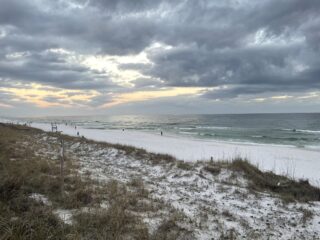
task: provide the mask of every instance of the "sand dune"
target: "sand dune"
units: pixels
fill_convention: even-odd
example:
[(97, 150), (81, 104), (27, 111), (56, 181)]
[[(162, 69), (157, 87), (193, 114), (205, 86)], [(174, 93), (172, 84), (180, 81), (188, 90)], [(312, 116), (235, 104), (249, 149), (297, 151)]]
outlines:
[[(80, 135), (93, 140), (130, 145), (141, 148), (157, 153), (164, 153), (172, 155), (181, 160), (190, 162), (200, 160), (210, 160), (211, 156), (215, 160), (230, 160), (238, 156), (247, 158), (252, 163), (258, 165), (259, 169), (273, 171), (279, 174), (288, 175), (297, 179), (306, 178), (314, 185), (320, 186), (320, 152), (306, 149), (300, 149), (295, 147), (267, 145), (231, 143), (216, 141), (177, 137), (178, 136), (162, 136), (150, 133), (134, 131), (108, 130), (75, 128), (71, 126), (58, 125), (58, 130), (69, 135), (76, 136), (79, 130)], [(33, 123), (32, 126), (49, 132), (52, 128), (49, 124)]]

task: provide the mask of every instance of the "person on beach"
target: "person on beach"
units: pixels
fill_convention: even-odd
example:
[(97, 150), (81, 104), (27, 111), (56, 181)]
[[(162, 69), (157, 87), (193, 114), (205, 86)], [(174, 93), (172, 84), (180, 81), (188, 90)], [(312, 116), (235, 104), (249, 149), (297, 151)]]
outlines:
[(161, 130), (161, 136), (163, 136), (163, 132)]
[(79, 136), (79, 130), (77, 133), (77, 136)]

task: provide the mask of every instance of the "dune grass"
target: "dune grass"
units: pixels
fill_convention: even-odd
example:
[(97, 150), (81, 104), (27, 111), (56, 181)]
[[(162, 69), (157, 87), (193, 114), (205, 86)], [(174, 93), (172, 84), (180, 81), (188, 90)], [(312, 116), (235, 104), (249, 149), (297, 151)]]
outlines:
[(266, 191), (274, 193), (280, 196), (283, 200), (288, 202), (297, 201), (303, 202), (314, 201), (320, 201), (320, 189), (309, 184), (309, 182), (305, 180), (296, 181), (285, 176), (278, 175), (272, 172), (263, 172), (253, 165), (246, 160), (242, 159), (236, 159), (229, 164), (229, 169), (242, 172), (247, 179), (249, 179), (249, 188), (256, 191)]
[[(0, 124), (0, 240), (10, 239), (14, 240), (23, 239), (37, 240), (46, 239), (164, 239), (165, 234), (160, 227), (156, 235), (150, 234), (145, 224), (138, 215), (132, 212), (156, 211), (160, 204), (153, 204), (142, 180), (134, 177), (131, 182), (126, 184), (113, 180), (106, 183), (97, 182), (83, 175), (78, 174), (78, 168), (77, 163), (70, 159), (66, 159), (64, 172), (63, 188), (61, 188), (62, 180), (60, 176), (60, 159), (49, 159), (35, 153), (38, 147), (34, 138), (43, 132), (42, 131), (22, 126)], [(73, 211), (72, 225), (65, 223), (54, 212), (58, 209), (69, 209)], [(37, 201), (29, 196), (35, 193), (48, 197), (49, 204)], [(130, 147), (123, 146), (119, 149), (135, 154), (147, 154), (142, 150), (134, 150)], [(59, 156), (59, 142), (50, 145)], [(103, 208), (99, 207), (102, 202), (107, 202), (109, 207)], [(62, 136), (67, 141), (73, 141), (74, 137)], [(144, 199), (149, 199), (150, 204), (140, 203)], [(172, 231), (176, 231), (177, 227), (172, 225)], [(58, 137), (51, 133), (47, 136)], [(156, 154), (151, 158), (158, 159)]]
[(279, 197), (285, 202), (299, 202), (320, 201), (320, 188), (314, 186), (309, 183), (308, 180), (297, 180), (293, 179), (288, 176), (279, 175), (274, 173), (270, 171), (262, 171), (256, 166), (252, 164), (246, 159), (238, 157), (230, 161), (210, 161), (205, 163), (203, 170), (209, 172), (214, 175), (218, 175), (222, 169), (226, 169), (232, 171), (232, 175), (235, 179), (239, 174), (248, 180), (248, 189), (254, 192), (263, 192), (270, 193)]

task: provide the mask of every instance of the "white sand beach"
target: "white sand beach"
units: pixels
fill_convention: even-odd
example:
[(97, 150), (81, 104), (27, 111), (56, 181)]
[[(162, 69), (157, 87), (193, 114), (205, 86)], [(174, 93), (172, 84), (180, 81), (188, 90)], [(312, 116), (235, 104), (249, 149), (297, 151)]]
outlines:
[[(60, 124), (57, 129), (68, 135), (77, 136), (77, 131), (82, 136), (92, 140), (129, 145), (136, 147), (142, 148), (150, 152), (168, 154), (185, 161), (191, 162), (199, 160), (204, 160), (209, 161), (211, 157), (215, 160), (231, 160), (236, 157), (241, 157), (246, 158), (252, 163), (256, 165), (262, 170), (272, 171), (278, 174), (286, 175), (298, 179), (308, 179), (313, 185), (320, 186), (320, 152), (313, 150), (305, 149), (301, 149), (294, 147), (270, 145), (233, 143), (207, 140), (201, 140), (189, 138), (184, 138), (176, 136), (170, 136), (136, 131), (131, 131), (91, 129), (85, 129), (78, 126), (76, 130), (73, 126)], [(47, 131), (51, 131), (51, 124), (33, 123), (32, 127), (38, 128)]]

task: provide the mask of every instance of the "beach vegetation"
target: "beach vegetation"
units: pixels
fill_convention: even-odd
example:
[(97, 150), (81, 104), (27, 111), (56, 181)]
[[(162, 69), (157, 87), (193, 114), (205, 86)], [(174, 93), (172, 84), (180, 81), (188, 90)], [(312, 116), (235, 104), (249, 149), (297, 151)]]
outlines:
[(177, 162), (176, 166), (181, 169), (187, 171), (191, 170), (193, 168), (193, 164), (187, 162), (181, 161), (177, 161)]
[[(38, 152), (41, 146), (37, 146), (35, 137), (42, 131), (22, 126), (0, 124), (0, 239), (6, 240), (25, 239), (35, 240), (46, 239), (148, 239), (156, 240), (161, 239), (175, 239), (186, 231), (173, 222), (177, 218), (170, 218), (170, 224), (161, 224), (159, 229), (155, 229), (155, 233), (150, 233), (139, 214), (157, 211), (163, 207), (163, 203), (151, 199), (142, 179), (134, 176), (131, 181), (126, 183), (113, 179), (105, 183), (99, 182), (90, 178), (90, 174), (79, 174), (79, 167), (75, 160), (67, 157), (64, 171), (63, 188), (61, 188), (60, 163), (59, 158), (48, 158)], [(49, 142), (47, 147), (57, 155), (59, 155), (60, 141)], [(170, 157), (154, 154), (151, 158), (164, 161)], [(58, 214), (62, 212), (70, 213), (69, 219), (65, 219)], [(130, 148), (119, 146), (122, 150), (126, 149), (132, 155), (137, 153)], [(51, 132), (47, 135), (57, 140), (60, 135)], [(65, 141), (75, 141), (70, 137), (61, 135)], [(171, 214), (175, 215), (175, 210), (171, 209)]]
[[(103, 150), (111, 148), (116, 160), (120, 152), (130, 159), (138, 159), (144, 164), (148, 164), (156, 169), (160, 166), (173, 175), (174, 184), (184, 184), (189, 175), (196, 181), (194, 191), (198, 192), (198, 183), (208, 179), (216, 185), (214, 194), (222, 194), (240, 201), (245, 201), (250, 196), (261, 200), (265, 196), (274, 198), (285, 207), (289, 203), (298, 202), (302, 207), (297, 210), (298, 216), (295, 221), (290, 222), (291, 226), (305, 225), (313, 219), (314, 213), (306, 206), (301, 203), (320, 200), (320, 189), (313, 186), (306, 180), (295, 180), (286, 176), (281, 176), (271, 172), (265, 172), (250, 163), (245, 159), (237, 158), (232, 161), (213, 161), (192, 163), (179, 161), (169, 155), (150, 153), (144, 150), (126, 146), (96, 142), (86, 139), (75, 138), (55, 133), (44, 133), (39, 130), (22, 126), (0, 124), (0, 239), (67, 239), (194, 239), (194, 234), (191, 229), (186, 227), (186, 223), (194, 221), (185, 215), (182, 208), (176, 208), (169, 203), (154, 197), (155, 188), (150, 188), (150, 177), (147, 181), (140, 168), (126, 165), (127, 181), (120, 181), (117, 174), (112, 178), (104, 172), (105, 181), (101, 181), (94, 175), (98, 173), (88, 168), (81, 169), (82, 162), (77, 160), (76, 156), (93, 157), (87, 152), (88, 148)], [(216, 218), (217, 226), (223, 221), (236, 222), (238, 217), (231, 209), (226, 208), (220, 209), (213, 206), (205, 211), (209, 214), (202, 215), (202, 220), (196, 223), (197, 229), (202, 229), (208, 216)], [(64, 178), (61, 177), (59, 151), (61, 147), (61, 138), (65, 141), (67, 148), (65, 157)], [(236, 239), (237, 233), (235, 229), (217, 228), (220, 239)], [(155, 175), (153, 181), (168, 184), (167, 174)], [(158, 219), (158, 223), (151, 231), (147, 223), (149, 216)], [(245, 228), (250, 228), (247, 222), (243, 222), (241, 226)], [(183, 182), (178, 181), (180, 177), (184, 178)], [(78, 154), (69, 154), (71, 150)], [(44, 141), (37, 141), (40, 136)], [(179, 201), (185, 200), (181, 197)]]
[(314, 186), (310, 185), (308, 181), (302, 180), (298, 181), (284, 176), (278, 175), (270, 171), (264, 172), (257, 167), (250, 163), (245, 159), (238, 158), (229, 163), (229, 169), (243, 173), (245, 177), (249, 180), (249, 188), (255, 191), (266, 191), (274, 193), (280, 196), (283, 200), (287, 202), (298, 201), (304, 202), (313, 201), (320, 201), (320, 189)]

